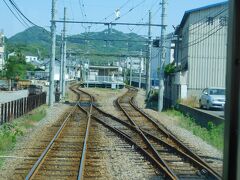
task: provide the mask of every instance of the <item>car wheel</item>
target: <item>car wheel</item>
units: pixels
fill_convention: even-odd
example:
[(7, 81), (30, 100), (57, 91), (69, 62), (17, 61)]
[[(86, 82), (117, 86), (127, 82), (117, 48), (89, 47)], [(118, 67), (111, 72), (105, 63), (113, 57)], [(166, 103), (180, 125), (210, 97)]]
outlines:
[(210, 110), (210, 106), (208, 102), (206, 105), (206, 109), (209, 110)]
[(200, 99), (199, 102), (199, 106), (202, 110), (203, 108), (203, 106)]

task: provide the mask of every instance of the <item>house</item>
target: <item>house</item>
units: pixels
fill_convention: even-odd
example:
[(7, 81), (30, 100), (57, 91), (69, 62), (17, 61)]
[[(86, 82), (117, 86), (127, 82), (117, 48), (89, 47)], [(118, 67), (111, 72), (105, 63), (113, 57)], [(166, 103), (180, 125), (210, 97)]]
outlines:
[(228, 2), (222, 2), (186, 11), (179, 26), (177, 28), (175, 32), (176, 39), (175, 42), (175, 50), (174, 55), (176, 67), (175, 73), (171, 79), (173, 93), (177, 93), (174, 100), (176, 103), (176, 99), (186, 98), (192, 96), (198, 96), (205, 87), (225, 87), (226, 66), (227, 38)]
[[(49, 80), (49, 69), (50, 59), (47, 59), (43, 60), (41, 64), (39, 65), (39, 69), (38, 67), (35, 71), (27, 71), (27, 77), (30, 79), (40, 79)], [(55, 81), (59, 81), (60, 79), (60, 62), (57, 58), (55, 61), (54, 72), (54, 79)], [(69, 78), (69, 74), (67, 72), (65, 76), (66, 80), (70, 79)]]
[(38, 61), (38, 57), (36, 56), (31, 55), (27, 55), (26, 54), (25, 59), (27, 63), (36, 62)]
[(4, 37), (3, 33), (0, 33), (0, 71), (3, 70), (5, 64), (4, 53), (5, 49), (4, 44)]

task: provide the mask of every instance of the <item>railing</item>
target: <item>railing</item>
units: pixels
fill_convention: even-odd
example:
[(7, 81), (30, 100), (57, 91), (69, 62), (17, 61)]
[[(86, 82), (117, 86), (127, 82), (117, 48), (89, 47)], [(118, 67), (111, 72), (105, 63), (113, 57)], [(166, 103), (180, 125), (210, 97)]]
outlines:
[(29, 96), (25, 98), (23, 98), (13, 101), (1, 104), (0, 117), (0, 125), (5, 124), (3, 123), (9, 122), (29, 112), (37, 107), (42, 106), (40, 105), (46, 104), (46, 92), (44, 92), (38, 95)]
[(92, 75), (88, 76), (87, 81), (90, 82), (119, 82), (119, 83), (123, 82), (123, 77), (121, 76), (113, 76), (115, 77), (111, 76), (90, 76)]

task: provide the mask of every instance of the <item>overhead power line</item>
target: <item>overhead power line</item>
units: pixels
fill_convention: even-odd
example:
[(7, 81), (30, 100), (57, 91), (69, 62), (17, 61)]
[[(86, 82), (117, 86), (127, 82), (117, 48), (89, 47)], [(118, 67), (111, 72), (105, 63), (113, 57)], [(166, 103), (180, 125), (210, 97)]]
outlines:
[[(128, 25), (144, 26), (149, 26), (149, 24), (147, 23), (131, 23), (119, 22), (121, 23), (113, 22), (98, 22), (82, 21), (74, 21), (66, 20), (68, 21), (60, 20), (55, 20), (52, 22), (61, 23), (69, 23), (84, 24), (96, 24), (111, 25), (111, 26), (118, 25), (126, 25), (130, 26)], [(165, 26), (167, 25), (155, 24), (150, 24), (150, 26), (154, 26), (158, 27)]]
[[(11, 11), (21, 24), (23, 24), (26, 28), (30, 28), (30, 27), (27, 23), (27, 22), (33, 26), (34, 26), (38, 27), (42, 29), (48, 33), (51, 33), (45, 29), (45, 28), (38, 25), (29, 19), (18, 7), (14, 0), (9, 0), (9, 2), (12, 6), (15, 12), (18, 14), (19, 18), (17, 16), (10, 7), (5, 0), (3, 0), (4, 2), (7, 6), (10, 11)], [(22, 21), (20, 19), (21, 17)]]
[[(129, 39), (101, 39), (93, 38), (95, 39), (89, 38), (78, 38), (78, 40), (81, 40), (86, 41), (84, 40), (91, 41), (112, 41), (127, 42), (144, 42), (142, 43), (148, 42), (147, 38), (146, 40), (131, 40), (131, 38)], [(70, 38), (72, 37), (68, 38), (68, 39), (72, 39)]]
[(33, 23), (30, 19), (25, 16), (17, 6), (15, 2), (13, 0), (9, 0), (9, 1), (12, 5), (24, 18), (31, 24), (35, 26), (39, 26), (37, 24)]
[(20, 17), (17, 16), (10, 7), (5, 0), (3, 0), (3, 1), (7, 7), (14, 16), (24, 27), (28, 28), (29, 26), (24, 20), (20, 20)]

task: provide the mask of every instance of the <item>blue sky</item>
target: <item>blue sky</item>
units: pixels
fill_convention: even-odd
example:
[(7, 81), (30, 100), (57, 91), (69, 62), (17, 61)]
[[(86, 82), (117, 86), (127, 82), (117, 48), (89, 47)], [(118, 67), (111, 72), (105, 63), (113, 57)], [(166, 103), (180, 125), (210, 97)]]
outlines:
[[(120, 11), (121, 17), (117, 22), (147, 22), (148, 20), (147, 11), (151, 9), (153, 16), (152, 23), (160, 24), (160, 16), (161, 12), (159, 3), (162, 0), (91, 0), (57, 0), (57, 19), (63, 19), (63, 8), (67, 7), (68, 20), (89, 21), (104, 21), (104, 18), (112, 14), (106, 21), (108, 22), (114, 20), (115, 16), (114, 11), (124, 5)], [(50, 25), (51, 9), (51, 0), (15, 0), (16, 3), (25, 15), (35, 23), (48, 29)], [(224, 0), (169, 0), (167, 6), (167, 24), (168, 26), (167, 31), (169, 32), (173, 31), (172, 25), (176, 26), (179, 24), (185, 11), (191, 9), (215, 3), (221, 2)], [(11, 36), (26, 29), (11, 13), (2, 0), (0, 3), (0, 13), (1, 17), (0, 30), (2, 29), (7, 37)], [(143, 35), (147, 35), (147, 27), (139, 28), (141, 27), (127, 26), (123, 27), (117, 26), (116, 29), (126, 32), (134, 32)], [(77, 34), (85, 31), (86, 27), (77, 24), (75, 25), (68, 25), (68, 34)], [(107, 27), (102, 25), (94, 26), (94, 25), (90, 27), (90, 31), (100, 31)], [(160, 36), (160, 27), (156, 28), (153, 28), (153, 36)], [(62, 28), (62, 24), (57, 24), (57, 32), (59, 33)], [(135, 8), (131, 12), (127, 13), (131, 8)], [(82, 16), (86, 13), (86, 17)], [(81, 8), (84, 12), (82, 14)]]

